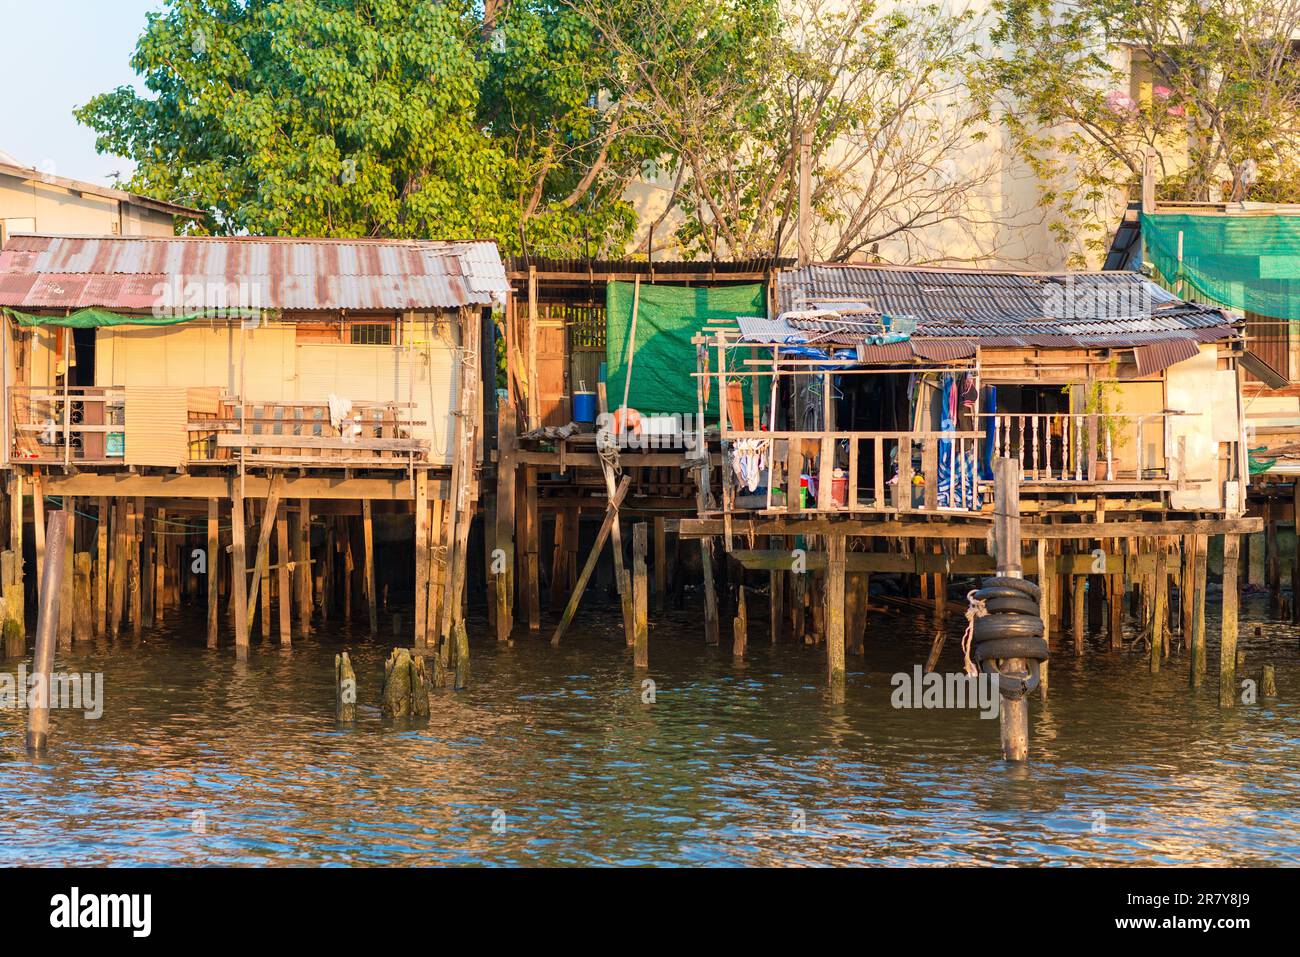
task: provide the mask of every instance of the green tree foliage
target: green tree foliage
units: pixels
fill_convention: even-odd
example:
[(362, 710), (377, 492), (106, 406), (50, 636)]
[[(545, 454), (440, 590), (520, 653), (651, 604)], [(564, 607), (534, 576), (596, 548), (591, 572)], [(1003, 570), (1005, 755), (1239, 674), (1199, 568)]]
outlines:
[(1048, 0), (996, 0), (993, 38), (1000, 52), (986, 57), (976, 87), (989, 117), (1004, 123), (1022, 157), (1043, 183), (1042, 203), (1053, 213), (1052, 227), (1064, 242), (1090, 232), (1094, 246), (1110, 224), (1099, 214), (1120, 189), (1137, 190), (1148, 150), (1156, 155), (1160, 198), (1191, 201), (1300, 199), (1300, 67), (1294, 38), (1300, 35), (1300, 7), (1292, 0), (1234, 0), (1213, 4), (1198, 0), (1086, 0), (1063, 5)]
[(298, 235), (493, 238), (508, 252), (528, 250), (558, 255), (591, 255), (622, 248), (634, 226), (634, 213), (621, 195), (654, 147), (627, 125), (625, 110), (600, 102), (613, 66), (589, 22), (565, 3), (548, 0), (489, 0), (488, 7), (468, 0), (172, 0), (161, 13), (151, 14), (131, 62), (149, 92), (143, 97), (127, 86), (96, 96), (76, 114), (98, 133), (97, 146), (137, 163), (130, 187), (211, 211), (200, 232)]

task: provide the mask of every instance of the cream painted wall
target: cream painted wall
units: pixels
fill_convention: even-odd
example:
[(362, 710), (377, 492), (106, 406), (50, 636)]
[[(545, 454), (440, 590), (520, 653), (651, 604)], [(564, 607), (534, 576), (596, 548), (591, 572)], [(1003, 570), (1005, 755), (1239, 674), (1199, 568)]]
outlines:
[[(406, 323), (398, 346), (375, 346), (298, 341), (294, 324), (267, 324), (246, 333), (247, 340), (241, 349), (239, 328), (226, 323), (196, 321), (181, 326), (160, 328), (122, 327), (100, 329), (97, 333), (95, 383), (104, 386), (168, 387), (217, 387), (234, 396), (243, 390), (249, 402), (326, 402), (331, 394), (356, 401), (413, 403), (412, 418), (421, 424), (411, 429), (415, 437), (429, 440), (431, 462), (450, 464), (457, 403), (454, 372), (458, 340), (453, 323), (418, 316)], [(50, 367), (48, 347), (40, 346), (38, 368)], [(32, 384), (51, 381), (45, 371)]]
[(38, 178), (26, 179), (0, 172), (0, 220), (4, 223), (6, 235), (17, 232), (38, 232), (51, 234), (104, 235), (145, 235), (174, 236), (173, 218), (168, 214), (112, 198), (77, 192), (56, 183), (43, 182)]

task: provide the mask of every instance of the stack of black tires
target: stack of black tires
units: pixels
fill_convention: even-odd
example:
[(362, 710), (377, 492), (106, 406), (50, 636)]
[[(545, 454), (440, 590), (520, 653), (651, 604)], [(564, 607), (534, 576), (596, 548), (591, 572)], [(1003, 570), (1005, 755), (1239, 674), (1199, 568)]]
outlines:
[[(998, 576), (984, 579), (974, 597), (983, 602), (986, 614), (975, 619), (973, 635), (973, 658), (986, 673), (999, 673), (1000, 692), (1003, 697), (1017, 699), (1037, 688), (1040, 677), (1040, 664), (1050, 657), (1039, 610), (1040, 590), (1037, 584), (1024, 579)], [(996, 662), (1014, 658), (1025, 659), (1030, 671), (1021, 675), (1001, 673)]]

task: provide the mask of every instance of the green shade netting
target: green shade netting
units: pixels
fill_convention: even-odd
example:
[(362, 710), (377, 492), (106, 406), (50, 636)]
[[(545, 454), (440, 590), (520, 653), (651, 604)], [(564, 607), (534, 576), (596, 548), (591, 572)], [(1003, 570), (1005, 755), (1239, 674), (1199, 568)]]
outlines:
[[(1278, 319), (1300, 320), (1300, 217), (1275, 215), (1240, 215), (1144, 214), (1141, 218), (1141, 233), (1145, 258), (1154, 264), (1164, 282), (1177, 292), (1180, 281), (1215, 304)], [(1182, 255), (1179, 259), (1179, 235), (1182, 239)], [(1187, 292), (1188, 298), (1199, 298)]]
[(5, 306), (2, 311), (15, 319), (20, 327), (41, 327), (54, 326), (76, 328), (93, 328), (113, 326), (169, 326), (207, 317), (206, 313), (201, 312), (178, 315), (156, 316), (139, 316), (123, 315), (99, 308), (86, 308), (64, 316), (42, 316), (25, 313)]
[[(691, 343), (691, 338), (713, 321), (766, 315), (766, 291), (764, 283), (703, 287), (642, 283), (640, 287), (628, 405), (642, 413), (697, 413), (696, 347)], [(634, 292), (633, 283), (610, 281), (607, 286), (607, 391), (610, 410), (622, 406), (628, 361)], [(706, 418), (716, 418), (718, 391), (715, 381), (706, 410)], [(750, 357), (748, 350), (730, 350), (729, 361), (740, 361), (738, 356)], [(746, 411), (750, 409), (749, 391), (750, 377), (743, 381)], [(717, 349), (710, 348), (710, 371), (716, 371)]]

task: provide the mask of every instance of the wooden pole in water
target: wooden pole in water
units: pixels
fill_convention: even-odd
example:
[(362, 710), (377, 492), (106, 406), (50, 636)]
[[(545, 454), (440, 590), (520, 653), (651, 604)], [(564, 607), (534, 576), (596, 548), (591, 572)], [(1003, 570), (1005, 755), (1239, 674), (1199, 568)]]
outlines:
[(666, 520), (661, 516), (656, 516), (654, 520), (654, 553), (655, 571), (654, 584), (657, 614), (662, 616), (666, 611), (667, 576)]
[(133, 499), (129, 524), (128, 548), (130, 559), (128, 574), (128, 582), (130, 593), (130, 610), (132, 630), (133, 634), (138, 635), (143, 627), (142, 600), (142, 546), (144, 511), (144, 498), (138, 496)]
[(1293, 484), (1293, 512), (1296, 536), (1291, 574), (1292, 595), (1291, 602), (1291, 615), (1293, 623), (1300, 623), (1300, 477)]
[(109, 498), (101, 496), (97, 499), (96, 556), (95, 579), (95, 635), (102, 636), (107, 632), (108, 608), (108, 586)]
[[(785, 580), (781, 571), (774, 569), (769, 572), (769, 597), (770, 641), (775, 645), (781, 636), (784, 613), (783, 604)], [(775, 550), (784, 548), (784, 536), (770, 536), (769, 541), (770, 547)]]
[(524, 470), (525, 492), (525, 571), (528, 626), (530, 632), (537, 633), (541, 628), (540, 571), (539, 541), (540, 537), (540, 520), (537, 483), (538, 470), (536, 465), (527, 465)]
[(1167, 609), (1168, 587), (1167, 564), (1167, 553), (1163, 539), (1157, 539), (1154, 584), (1154, 611), (1151, 630), (1149, 669), (1152, 674), (1159, 673), (1163, 652), (1168, 614)]
[[(1044, 625), (1044, 642), (1050, 642), (1051, 605), (1052, 583), (1055, 577), (1055, 558), (1049, 554), (1047, 539), (1038, 539), (1036, 546), (1036, 561), (1038, 585), (1040, 590), (1039, 613)], [(1049, 685), (1049, 661), (1045, 661), (1040, 664), (1040, 698), (1046, 701)]]
[(232, 481), (232, 505), (231, 509), (232, 523), (231, 580), (233, 611), (233, 622), (237, 655), (242, 656), (247, 654), (249, 643), (248, 608), (245, 527), (245, 503), (242, 481), (235, 477)]
[(220, 558), (219, 535), (219, 501), (212, 497), (207, 504), (206, 546), (207, 608), (207, 647), (216, 648), (218, 644), (219, 576)]
[(1235, 705), (1236, 689), (1235, 675), (1238, 629), (1238, 608), (1239, 598), (1237, 588), (1239, 557), (1239, 537), (1235, 534), (1225, 534), (1223, 543), (1222, 610), (1220, 660), (1219, 703), (1221, 708), (1231, 708)]
[(45, 552), (45, 567), (40, 575), (45, 587), (40, 590), (37, 628), (33, 662), (33, 677), (39, 692), (28, 713), (27, 749), (34, 752), (44, 751), (47, 745), (49, 723), (50, 683), (53, 668), (63, 565), (63, 552), (69, 525), (69, 513), (62, 511), (51, 511), (44, 537), (48, 548)]
[(1087, 576), (1075, 574), (1073, 578), (1072, 617), (1072, 632), (1074, 653), (1078, 656), (1082, 655), (1084, 651), (1087, 620), (1086, 592), (1088, 581)]
[[(995, 459), (994, 516), (993, 530), (997, 559), (997, 569), (1000, 576), (1022, 578), (1019, 494), (1019, 464), (1008, 456)], [(999, 712), (1001, 739), (1004, 759), (1010, 761), (1025, 761), (1028, 757), (1028, 706), (1027, 695), (1016, 699), (1001, 698)], [(1028, 666), (1024, 658), (1010, 658), (1002, 663), (1007, 672), (1025, 672)]]
[(290, 582), (290, 563), (288, 519), (283, 509), (279, 509), (276, 518), (278, 617), (280, 645), (288, 646), (292, 643), (291, 626), (291, 607), (293, 603)]
[(594, 543), (551, 640), (552, 646), (557, 647), (575, 615), (583, 593), (596, 566), (601, 551), (610, 535), (617, 513), (618, 508), (624, 498), (631, 483), (630, 476), (624, 475), (608, 504), (605, 516)]
[(833, 689), (842, 688), (845, 676), (845, 618), (846, 537), (842, 534), (830, 534), (826, 538), (828, 566), (825, 593), (825, 606), (828, 678)]
[(46, 549), (46, 528), (43, 485), (39, 468), (35, 468), (31, 477), (32, 489), (34, 544), (35, 549), (38, 596), (41, 590), (44, 574), (44, 560)]
[(118, 497), (115, 501), (113, 509), (113, 538), (111, 560), (111, 595), (110, 634), (116, 638), (119, 634), (125, 606), (127, 533), (127, 506), (125, 497)]
[(648, 668), (648, 578), (646, 557), (648, 541), (648, 529), (646, 523), (641, 522), (633, 526), (633, 561), (632, 578), (635, 624), (634, 649), (634, 666), (639, 669)]
[(421, 469), (415, 475), (415, 492), (413, 542), (415, 565), (415, 597), (414, 602), (415, 636), (414, 643), (416, 648), (424, 648), (428, 645), (429, 623), (429, 591), (431, 587), (431, 567), (427, 470)]
[(89, 641), (94, 638), (92, 569), (91, 553), (86, 550), (73, 554), (73, 586), (71, 590), (73, 607), (72, 614), (72, 637), (75, 642)]
[(738, 660), (744, 658), (747, 647), (748, 618), (745, 597), (745, 586), (738, 587), (737, 612), (733, 619), (733, 658)]
[(348, 653), (345, 651), (335, 656), (336, 700), (336, 718), (339, 722), (350, 723), (355, 720), (356, 700), (356, 677)]
[(365, 568), (364, 572), (367, 597), (370, 635), (376, 635), (378, 630), (378, 618), (376, 586), (375, 582), (374, 539), (372, 504), (371, 500), (366, 499), (362, 501), (364, 556)]
[(1208, 536), (1198, 534), (1193, 537), (1196, 545), (1196, 556), (1194, 568), (1194, 601), (1192, 634), (1190, 638), (1191, 660), (1189, 679), (1191, 687), (1199, 689), (1206, 672), (1206, 646), (1205, 605), (1208, 571)]
[(58, 637), (59, 646), (66, 650), (71, 648), (74, 629), (73, 618), (75, 600), (74, 595), (75, 576), (74, 569), (74, 555), (76, 516), (74, 498), (63, 496), (63, 509), (67, 517), (68, 527), (62, 550), (59, 555), (63, 565), (60, 586), (61, 590), (59, 604)]
[(312, 587), (311, 534), (311, 499), (304, 498), (299, 500), (294, 536), (295, 592), (298, 611), (300, 632), (305, 635), (311, 631), (313, 603)]
[[(274, 517), (278, 511), (280, 494), (281, 473), (275, 473), (271, 479), (260, 526), (255, 556), (255, 563), (251, 583), (247, 584), (249, 590), (245, 609), (253, 609), (257, 606), (262, 577), (267, 574), (269, 563), (269, 545), (271, 533), (274, 526)], [(240, 579), (236, 584), (244, 588), (245, 583)], [(263, 607), (263, 619), (267, 617), (266, 613), (267, 609)], [(264, 632), (270, 624), (264, 620)]]

